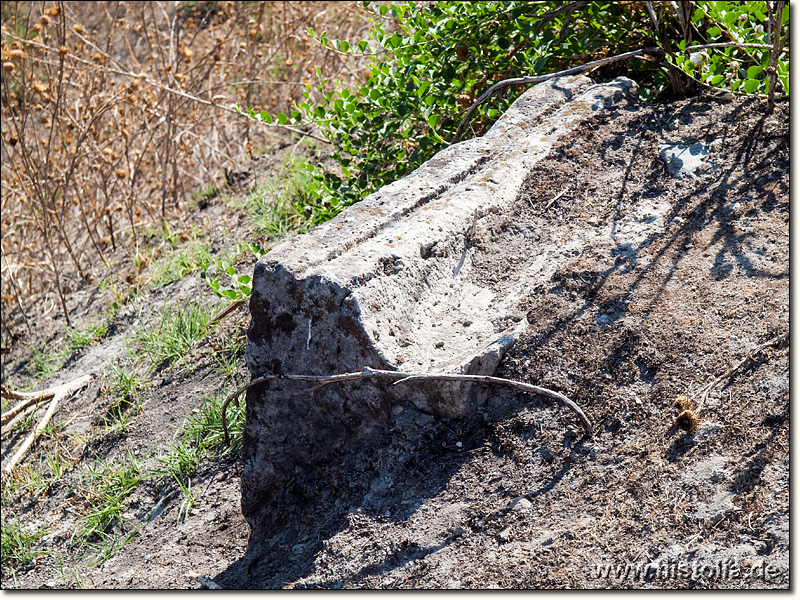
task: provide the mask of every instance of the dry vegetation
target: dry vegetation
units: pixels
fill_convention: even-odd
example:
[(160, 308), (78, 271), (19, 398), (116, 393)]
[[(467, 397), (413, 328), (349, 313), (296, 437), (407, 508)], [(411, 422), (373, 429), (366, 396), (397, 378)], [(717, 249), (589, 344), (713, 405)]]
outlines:
[(309, 26), (351, 39), (359, 37), (368, 22), (354, 3), (328, 2), (3, 2), (2, 24), (2, 331), (4, 348), (27, 327), (29, 334), (37, 311), (55, 294), (69, 326), (65, 297), (86, 282), (99, 282), (113, 266), (126, 274), (153, 258), (143, 256), (153, 231), (183, 231), (182, 218), (193, 193), (212, 193), (225, 183), (222, 170), (236, 167), (250, 155), (294, 133), (254, 123), (231, 110), (234, 103), (285, 112), (310, 83), (317, 83), (317, 68), (325, 81), (358, 79), (361, 66), (321, 47), (304, 33)]

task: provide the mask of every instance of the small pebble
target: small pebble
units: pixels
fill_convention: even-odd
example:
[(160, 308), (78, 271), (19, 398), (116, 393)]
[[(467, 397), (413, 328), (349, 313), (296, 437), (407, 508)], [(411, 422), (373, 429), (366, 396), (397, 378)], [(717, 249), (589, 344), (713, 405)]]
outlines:
[(532, 506), (531, 502), (524, 497), (518, 497), (513, 500), (510, 507), (513, 512), (522, 512), (530, 509)]
[(511, 532), (511, 527), (507, 527), (498, 534), (498, 538), (500, 542), (504, 543), (507, 542), (510, 536)]
[(453, 532), (453, 536), (455, 537), (459, 537), (463, 535), (465, 532), (465, 530), (461, 527), (457, 527)]

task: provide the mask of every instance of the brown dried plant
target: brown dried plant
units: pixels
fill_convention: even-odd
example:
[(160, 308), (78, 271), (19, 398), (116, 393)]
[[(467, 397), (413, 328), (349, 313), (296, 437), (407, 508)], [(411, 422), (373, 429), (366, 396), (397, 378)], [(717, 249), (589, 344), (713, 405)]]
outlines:
[(16, 310), (30, 330), (28, 315), (37, 311), (43, 297), (56, 294), (68, 326), (67, 295), (83, 283), (99, 278), (108, 268), (138, 256), (146, 228), (181, 221), (190, 191), (214, 182), (223, 166), (236, 166), (255, 147), (267, 147), (286, 133), (239, 116), (231, 107), (235, 104), (286, 113), (310, 83), (317, 83), (317, 68), (324, 81), (350, 80), (363, 71), (353, 57), (349, 63), (304, 35), (309, 26), (350, 40), (365, 35), (368, 24), (356, 4), (336, 2), (4, 2), (2, 10), (2, 130), (1, 135), (2, 297), (3, 329), (14, 336), (10, 314)]

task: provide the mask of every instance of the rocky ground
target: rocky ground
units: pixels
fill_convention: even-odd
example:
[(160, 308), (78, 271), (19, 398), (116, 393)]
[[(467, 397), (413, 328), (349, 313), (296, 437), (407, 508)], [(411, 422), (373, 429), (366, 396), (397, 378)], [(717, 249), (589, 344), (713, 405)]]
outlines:
[[(485, 251), (474, 258), (486, 276), (503, 277), (504, 263), (536, 252), (536, 246), (586, 239), (572, 261), (527, 299), (529, 329), (501, 363), (498, 375), (556, 389), (580, 404), (594, 423), (595, 437), (585, 438), (573, 415), (547, 401), (499, 391), (477, 415), (460, 421), (439, 419), (407, 409), (397, 417), (403, 422), (355, 452), (319, 466), (319, 497), (303, 505), (284, 505), (281, 526), (269, 540), (249, 545), (249, 527), (240, 512), (238, 449), (210, 452), (189, 476), (195, 505), (189, 508), (177, 483), (156, 475), (143, 478), (124, 501), (123, 518), (83, 544), (74, 543), (91, 498), (83, 484), (98, 465), (124, 464), (139, 456), (141, 473), (151, 473), (180, 437), (176, 428), (246, 379), (239, 345), (249, 320), (244, 308), (228, 317), (181, 362), (154, 370), (141, 394), (142, 408), (122, 432), (101, 427), (112, 385), (101, 376), (58, 410), (55, 430), (43, 438), (3, 489), (3, 521), (41, 534), (31, 548), (41, 553), (26, 564), (3, 562), (3, 588), (262, 588), (789, 588), (789, 366), (787, 333), (789, 325), (789, 105), (766, 117), (764, 101), (705, 97), (666, 105), (633, 107), (586, 123), (536, 168), (512, 210), (486, 218), (477, 232)], [(36, 390), (129, 360), (129, 341), (171, 303), (218, 302), (196, 272), (154, 292), (145, 290), (117, 313), (104, 338), (73, 354), (58, 372), (37, 383)], [(709, 152), (693, 178), (675, 179), (658, 153), (661, 143), (708, 143)], [(214, 198), (188, 215), (217, 240), (236, 228), (222, 200)], [(20, 389), (30, 385), (31, 345), (19, 343), (3, 356), (3, 384)], [(78, 323), (96, 321), (107, 308), (107, 297), (89, 287), (72, 295), (69, 304)], [(55, 310), (35, 323), (37, 341), (56, 344), (64, 325)], [(675, 399), (686, 394), (699, 422), (691, 432), (680, 428)], [(529, 246), (498, 252), (504, 237), (520, 231), (536, 232)], [(237, 380), (218, 367), (225, 347), (240, 361)], [(47, 457), (57, 451), (69, 459), (60, 476), (50, 471)], [(3, 438), (4, 465), (24, 433)], [(42, 484), (32, 484), (26, 466), (44, 475)], [(702, 387), (721, 378), (703, 401)], [(110, 549), (101, 561), (93, 544)], [(253, 259), (242, 258), (238, 269), (244, 273)]]

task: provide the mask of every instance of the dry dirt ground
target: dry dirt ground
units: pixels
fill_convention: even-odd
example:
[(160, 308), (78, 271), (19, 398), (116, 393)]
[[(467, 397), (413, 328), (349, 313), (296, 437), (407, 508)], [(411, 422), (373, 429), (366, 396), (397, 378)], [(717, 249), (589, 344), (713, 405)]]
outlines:
[[(35, 548), (48, 551), (25, 566), (3, 565), (2, 587), (185, 588), (219, 586), (226, 588), (789, 588), (789, 338), (765, 347), (789, 328), (789, 105), (766, 117), (762, 101), (705, 97), (665, 105), (630, 107), (586, 123), (536, 168), (512, 210), (486, 219), (479, 234), (487, 249), (520, 229), (532, 232), (531, 246), (507, 251), (507, 260), (585, 233), (587, 225), (612, 233), (592, 237), (545, 287), (530, 290), (527, 317), (531, 327), (502, 362), (498, 375), (559, 390), (580, 404), (594, 423), (595, 436), (587, 439), (572, 414), (542, 399), (499, 393), (473, 418), (452, 422), (405, 410), (402, 425), (315, 470), (316, 491), (301, 504), (284, 503), (281, 527), (269, 539), (249, 544), (249, 529), (239, 510), (239, 467), (236, 450), (202, 463), (191, 482), (199, 497), (186, 519), (179, 519), (181, 496), (176, 485), (155, 478), (142, 482), (131, 495), (126, 517), (138, 534), (102, 564), (90, 567), (86, 548), (69, 544), (82, 508), (74, 484), (97, 458), (123, 460), (129, 450), (152, 459), (167, 448), (183, 418), (226, 383), (213, 367), (214, 338), (204, 340), (191, 356), (192, 372), (178, 366), (160, 371), (146, 394), (145, 410), (122, 435), (100, 435), (95, 424), (106, 400), (98, 380), (63, 407), (56, 421), (76, 420), (40, 443), (31, 461), (60, 444), (77, 453), (74, 464), (42, 490), (4, 500), (4, 519), (19, 519), (30, 530), (50, 528)], [(121, 357), (125, 339), (158, 304), (211, 295), (195, 274), (124, 307), (107, 336), (67, 362), (46, 384), (65, 381)], [(673, 179), (659, 157), (659, 143), (716, 141), (696, 178)], [(3, 357), (3, 384), (22, 385), (26, 355), (20, 347)], [(683, 393), (691, 398), (700, 424), (691, 433), (677, 427), (675, 399)], [(654, 233), (631, 241), (613, 237), (617, 223), (655, 223)], [(224, 322), (217, 336), (242, 334), (248, 322), (245, 310)], [(87, 290), (72, 298), (76, 313), (102, 309)], [(486, 260), (486, 276), (503, 277), (504, 264)], [(717, 383), (700, 407), (701, 387), (741, 365)], [(88, 435), (86, 447), (75, 450), (74, 434)], [(40, 329), (55, 333), (58, 319)], [(205, 211), (221, 211), (221, 205), (213, 201)]]

